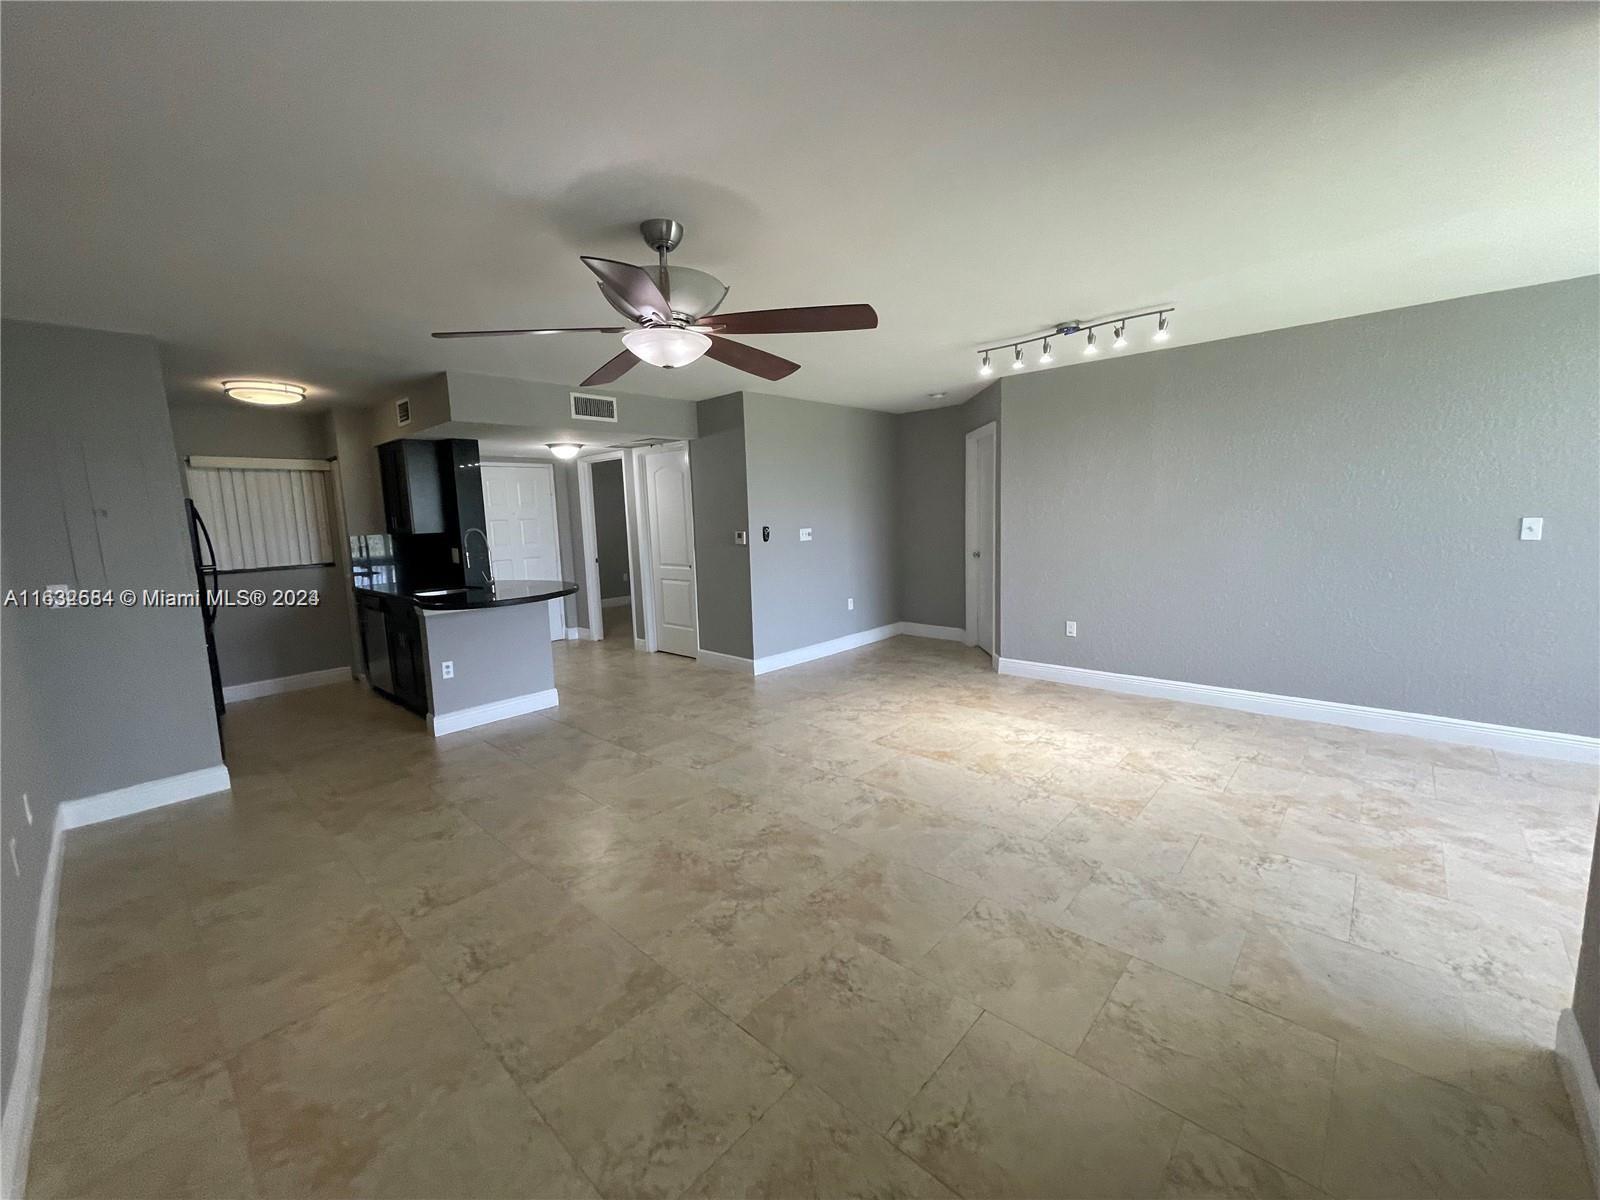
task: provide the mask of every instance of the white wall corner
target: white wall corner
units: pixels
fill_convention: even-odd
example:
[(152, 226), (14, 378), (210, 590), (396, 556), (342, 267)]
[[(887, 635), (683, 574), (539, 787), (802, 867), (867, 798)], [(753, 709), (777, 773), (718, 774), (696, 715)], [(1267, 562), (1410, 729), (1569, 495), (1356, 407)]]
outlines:
[(0, 1195), (20, 1198), (24, 1193), (46, 1039), (49, 999), (53, 966), (55, 924), (58, 902), (63, 825), (58, 811), (54, 820), (36, 917), (33, 948), (8, 1101), (0, 1118), (0, 1161), (3, 1165)]
[(350, 667), (337, 667), (294, 675), (227, 686), (223, 688), (224, 702), (229, 703), (240, 702), (271, 695), (335, 684), (359, 677)]
[(1600, 763), (1600, 738), (1506, 726), (1447, 717), (1137, 676), (1001, 657), (998, 661), (999, 673), (1075, 686), (1328, 724), (1369, 731), (1479, 747), (1521, 755), (1587, 763)]
[(229, 790), (232, 781), (225, 765), (219, 765), (150, 781), (63, 803), (59, 806), (57, 819), (60, 829), (67, 830), (117, 819), (172, 804)]
[(429, 715), (429, 731), (436, 737), (555, 707), (559, 704), (557, 688), (540, 691), (437, 715)]
[(902, 635), (953, 641), (964, 641), (966, 637), (965, 628), (944, 626), (902, 621), (897, 624), (897, 632)]
[(1596, 1077), (1592, 1058), (1573, 1010), (1569, 1008), (1561, 1013), (1557, 1024), (1555, 1050), (1561, 1075), (1569, 1095), (1589, 1166), (1592, 1180), (1600, 1180), (1600, 1083)]

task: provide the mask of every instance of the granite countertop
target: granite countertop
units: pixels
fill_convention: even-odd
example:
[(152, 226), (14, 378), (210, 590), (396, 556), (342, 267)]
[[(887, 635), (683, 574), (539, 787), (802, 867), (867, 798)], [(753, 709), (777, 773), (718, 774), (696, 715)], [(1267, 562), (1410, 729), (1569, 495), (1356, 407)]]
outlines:
[(355, 591), (409, 600), (420, 608), (430, 611), (465, 611), (547, 601), (573, 594), (578, 590), (576, 584), (560, 580), (501, 579), (486, 587), (456, 587), (410, 590), (394, 582), (366, 579), (357, 574), (353, 584)]

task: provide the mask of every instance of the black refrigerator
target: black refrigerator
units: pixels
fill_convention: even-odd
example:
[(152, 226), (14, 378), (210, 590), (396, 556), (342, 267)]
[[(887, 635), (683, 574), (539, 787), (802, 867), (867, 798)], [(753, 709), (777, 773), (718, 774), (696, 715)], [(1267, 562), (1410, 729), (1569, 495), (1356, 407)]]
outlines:
[(225, 705), (214, 635), (214, 626), (218, 613), (217, 595), (219, 577), (214, 548), (209, 533), (192, 499), (185, 499), (191, 545), (195, 566), (200, 609), (203, 620), (214, 703), (218, 726), (219, 742), (223, 741), (223, 717)]

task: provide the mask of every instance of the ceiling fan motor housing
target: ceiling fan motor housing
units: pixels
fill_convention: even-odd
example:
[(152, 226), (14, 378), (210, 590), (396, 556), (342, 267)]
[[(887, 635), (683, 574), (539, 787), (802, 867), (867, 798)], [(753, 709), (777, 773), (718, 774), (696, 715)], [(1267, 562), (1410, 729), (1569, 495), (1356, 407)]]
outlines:
[(684, 235), (684, 227), (679, 221), (665, 218), (652, 218), (641, 222), (639, 228), (644, 240), (648, 246), (659, 254), (670, 253), (678, 247)]

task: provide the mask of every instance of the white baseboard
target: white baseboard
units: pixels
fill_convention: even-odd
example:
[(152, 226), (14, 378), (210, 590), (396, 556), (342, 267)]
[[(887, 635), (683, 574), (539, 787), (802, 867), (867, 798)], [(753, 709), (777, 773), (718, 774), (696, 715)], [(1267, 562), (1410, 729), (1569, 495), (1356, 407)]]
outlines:
[(1454, 718), (1130, 675), (1001, 657), (998, 666), (1001, 674), (1051, 681), (1069, 685), (1231, 709), (1267, 715), (1486, 748), (1523, 755), (1582, 762), (1600, 762), (1600, 739), (1564, 733), (1518, 728)]
[(8, 1101), (0, 1118), (0, 1161), (3, 1165), (3, 1175), (0, 1179), (0, 1195), (17, 1198), (24, 1195), (33, 1127), (46, 1040), (48, 1009), (53, 963), (56, 912), (58, 903), (63, 824), (58, 810), (54, 821), (36, 917), (33, 948)]
[(350, 667), (338, 667), (294, 675), (227, 686), (223, 690), (224, 702), (229, 703), (249, 700), (266, 696), (328, 685), (348, 680), (353, 677)]
[(777, 654), (754, 659), (753, 673), (758, 676), (868, 645), (896, 636), (901, 631), (899, 624), (891, 624)]
[(965, 628), (934, 625), (904, 621), (898, 623), (897, 630), (899, 634), (941, 640), (964, 641), (966, 637)]
[(1557, 1024), (1555, 1051), (1561, 1076), (1567, 1089), (1588, 1161), (1592, 1178), (1600, 1180), (1600, 1085), (1597, 1081), (1592, 1058), (1573, 1010), (1569, 1008), (1562, 1012)]
[(632, 599), (628, 596), (622, 596), (620, 597), (602, 598), (601, 602), (602, 608), (613, 608), (629, 606)]
[(228, 790), (231, 782), (228, 768), (220, 765), (150, 781), (63, 803), (58, 808), (57, 822), (60, 829), (68, 830), (124, 817), (187, 800)]
[(557, 689), (553, 688), (539, 692), (527, 694), (429, 717), (430, 732), (436, 737), (555, 707), (559, 701)]
[[(697, 660), (703, 664), (747, 674), (754, 674), (754, 664), (753, 659), (710, 651), (700, 647), (697, 651)], [(636, 644), (643, 647), (643, 640), (637, 640)]]

